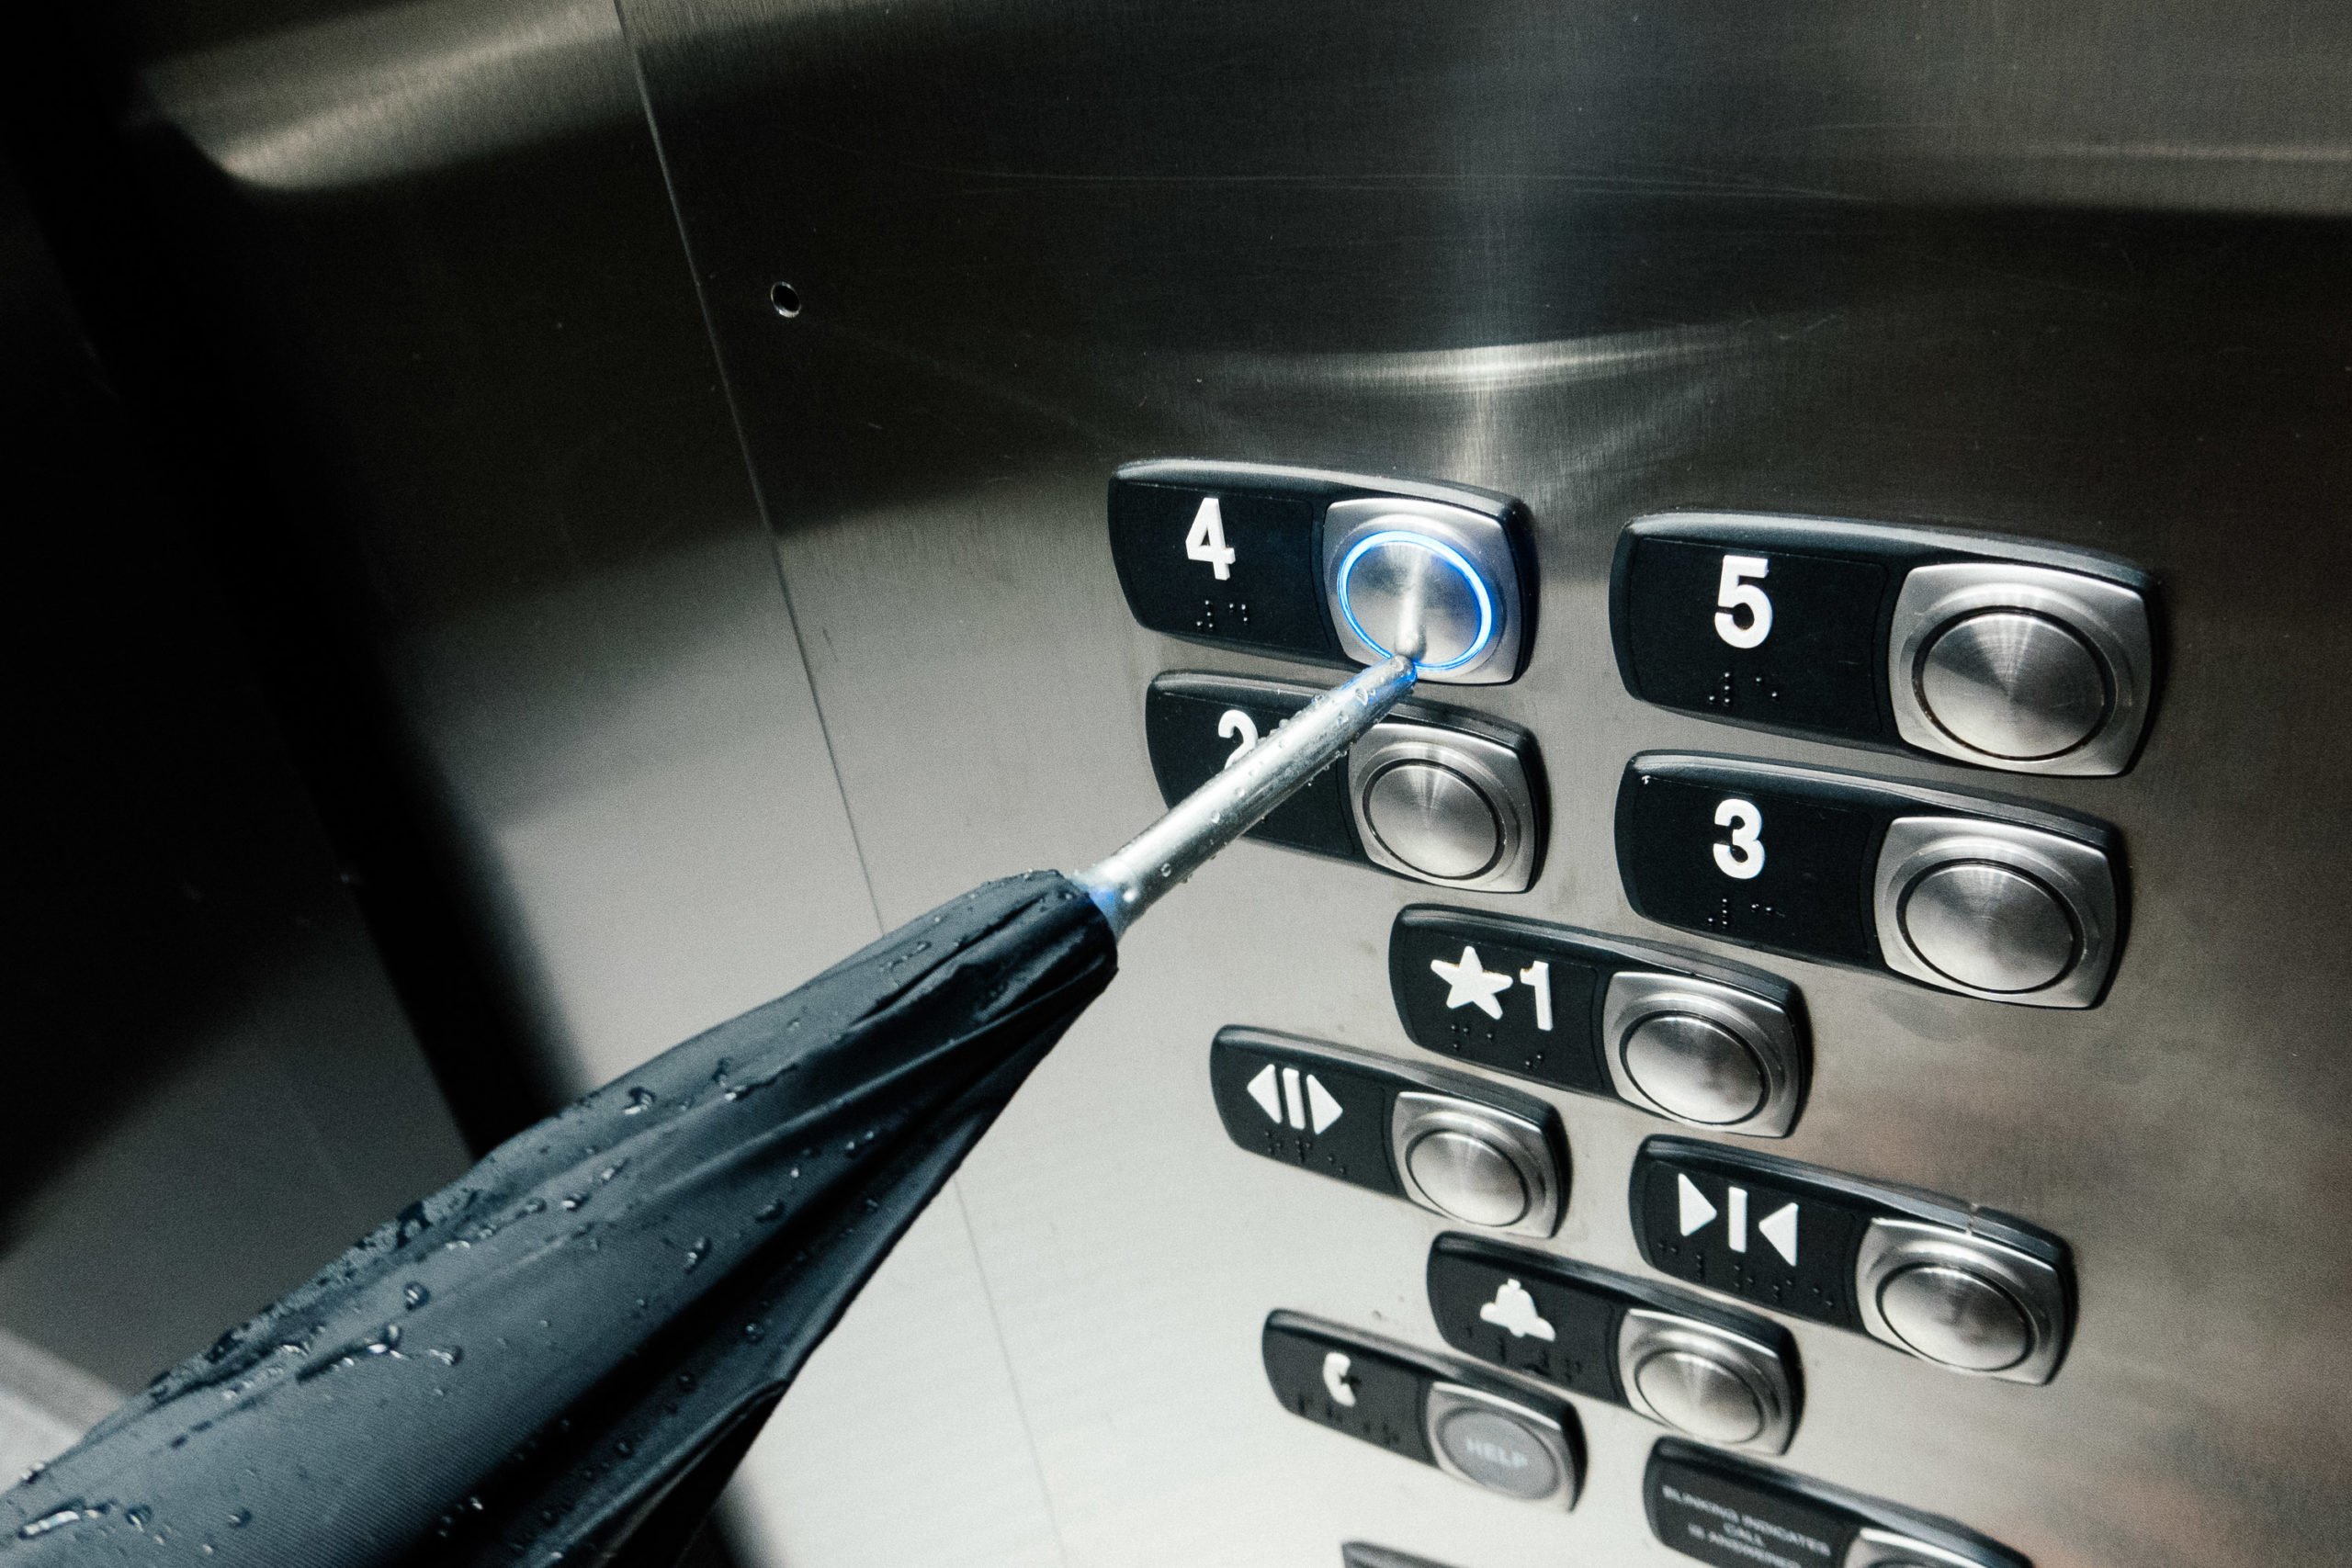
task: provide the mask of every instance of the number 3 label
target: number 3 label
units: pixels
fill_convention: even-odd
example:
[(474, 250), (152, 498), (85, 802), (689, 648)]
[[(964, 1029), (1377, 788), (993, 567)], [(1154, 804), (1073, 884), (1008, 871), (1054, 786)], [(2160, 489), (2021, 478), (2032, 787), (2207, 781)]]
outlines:
[[(1769, 562), (1765, 558), (1727, 554), (1722, 558), (1717, 604), (1720, 607), (1713, 615), (1713, 626), (1720, 639), (1735, 649), (1754, 649), (1765, 641), (1773, 624), (1773, 607), (1764, 590), (1746, 579), (1764, 579), (1769, 573)], [(1742, 625), (1731, 612), (1746, 610), (1747, 623)]]
[(1185, 538), (1185, 553), (1188, 559), (1211, 564), (1216, 581), (1228, 581), (1237, 552), (1227, 544), (1223, 528), (1220, 503), (1216, 496), (1203, 499)]
[(1713, 815), (1715, 825), (1731, 829), (1729, 841), (1712, 844), (1714, 862), (1724, 875), (1742, 880), (1757, 877), (1765, 866), (1766, 851), (1760, 837), (1764, 822), (1759, 808), (1750, 801), (1735, 797), (1721, 800)]

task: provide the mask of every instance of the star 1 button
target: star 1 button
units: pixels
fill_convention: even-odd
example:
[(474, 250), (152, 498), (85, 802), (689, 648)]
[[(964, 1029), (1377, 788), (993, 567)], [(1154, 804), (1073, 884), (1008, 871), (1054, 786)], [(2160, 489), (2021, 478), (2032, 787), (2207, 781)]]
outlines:
[(1451, 1010), (1472, 1004), (1494, 1019), (1499, 1020), (1504, 1012), (1497, 996), (1514, 983), (1509, 971), (1498, 973), (1485, 971), (1474, 946), (1465, 945), (1458, 963), (1432, 960), (1429, 967), (1450, 987), (1445, 1005)]

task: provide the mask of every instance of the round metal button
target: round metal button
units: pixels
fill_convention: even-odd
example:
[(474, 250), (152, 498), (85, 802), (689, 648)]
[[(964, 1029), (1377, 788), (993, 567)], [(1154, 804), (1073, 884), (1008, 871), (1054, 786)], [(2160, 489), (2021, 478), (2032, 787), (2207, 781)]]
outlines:
[(1462, 1409), (1440, 1419), (1435, 1436), (1449, 1460), (1462, 1472), (1482, 1485), (1527, 1501), (1550, 1496), (1561, 1485), (1560, 1471), (1546, 1445), (1526, 1427), (1500, 1413), (1483, 1409)]
[(1666, 1350), (1646, 1358), (1634, 1372), (1638, 1392), (1657, 1415), (1677, 1428), (1707, 1441), (1732, 1445), (1747, 1441), (1762, 1432), (1766, 1414), (1754, 1391), (1721, 1362), (1687, 1350)]
[(1407, 1162), (1413, 1179), (1430, 1201), (1448, 1215), (1471, 1224), (1497, 1227), (1513, 1224), (1526, 1213), (1529, 1204), (1528, 1186), (1517, 1166), (1496, 1145), (1464, 1133), (1440, 1130), (1419, 1139), (1408, 1152)]
[(2084, 641), (2055, 620), (2025, 611), (2002, 609), (1965, 616), (1939, 632), (1922, 653), (1917, 679), (1920, 703), (1938, 725), (1964, 745), (1992, 756), (2018, 761), (2051, 757), (2072, 750), (2095, 735), (2106, 717), (2110, 697), (2098, 658)]
[(2033, 1348), (2030, 1322), (2017, 1302), (1997, 1285), (1979, 1275), (1951, 1267), (1923, 1264), (1894, 1273), (1880, 1288), (1879, 1309), (1886, 1323), (1913, 1350), (1932, 1360), (1962, 1370), (1988, 1372), (2014, 1366)]
[(2075, 928), (2062, 900), (2046, 886), (2023, 871), (1993, 863), (1967, 861), (1938, 866), (1917, 879), (1904, 896), (1899, 914), (1904, 933), (1920, 958), (1940, 974), (1965, 986), (1988, 992), (2011, 993), (2032, 991), (2055, 982), (2074, 965), (2077, 946)]
[(1761, 1108), (1768, 1088), (1764, 1067), (1752, 1049), (1729, 1030), (1690, 1013), (1666, 1012), (1645, 1018), (1625, 1035), (1621, 1051), (1624, 1069), (1637, 1088), (1666, 1111), (1688, 1121), (1713, 1126), (1742, 1122)]
[(1482, 874), (1492, 866), (1502, 846), (1501, 825), (1495, 808), (1483, 792), (1459, 773), (1432, 761), (1403, 761), (1382, 771), (1371, 783), (1363, 800), (1364, 818), (1388, 851), (1417, 872), (1436, 878), (1464, 879)]
[(1493, 639), (1496, 625), (1494, 595), (1459, 552), (1421, 534), (1404, 529), (1388, 529), (1371, 535), (1357, 545), (1341, 562), (1339, 584), (1342, 608), (1360, 637), (1385, 654), (1397, 648), (1416, 627), (1427, 639), (1419, 661), (1426, 670), (1445, 670), (1469, 662)]

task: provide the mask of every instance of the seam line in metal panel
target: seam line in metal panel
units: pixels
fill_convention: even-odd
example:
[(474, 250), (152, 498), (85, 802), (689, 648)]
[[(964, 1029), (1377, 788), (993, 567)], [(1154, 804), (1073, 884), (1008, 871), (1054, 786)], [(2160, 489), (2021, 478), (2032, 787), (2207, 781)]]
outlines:
[(705, 323), (706, 341), (718, 373), (761, 528), (764, 534), (803, 679), (808, 690), (878, 936), (892, 928), (881, 911), (871, 870), (833, 742), (822, 696), (813, 672), (756, 465), (752, 459), (741, 405), (712, 316), (712, 306), (680, 204), (660, 122), (655, 114), (635, 39), (622, 0), (614, 0), (614, 14), (627, 49), (642, 114), (652, 142), (680, 243)]
[(1053, 1540), (1057, 1561), (1068, 1568), (1069, 1559), (1047, 1477), (1001, 1325), (985, 1262), (978, 1242), (959, 1175), (949, 1182), (989, 1317), (1036, 1483), (1040, 1499)]

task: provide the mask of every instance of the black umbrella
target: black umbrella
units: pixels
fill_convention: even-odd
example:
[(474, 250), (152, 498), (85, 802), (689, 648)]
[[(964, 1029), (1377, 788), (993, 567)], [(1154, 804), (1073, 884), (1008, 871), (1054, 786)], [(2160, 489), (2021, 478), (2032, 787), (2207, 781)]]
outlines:
[(1398, 656), (1325, 694), (1109, 860), (1072, 877), (1046, 871), (989, 884), (910, 923), (797, 989), (686, 1042), (503, 1145), (458, 1180), (390, 1220), (300, 1289), (160, 1377), (59, 1459), (8, 1492), (0, 1564), (189, 1562), (340, 1568), (402, 1562), (661, 1565), (674, 1561), (797, 1371), (1046, 1053), (1116, 972), (1116, 940), (1145, 908), (1324, 768), (1412, 688), (1415, 666)]

